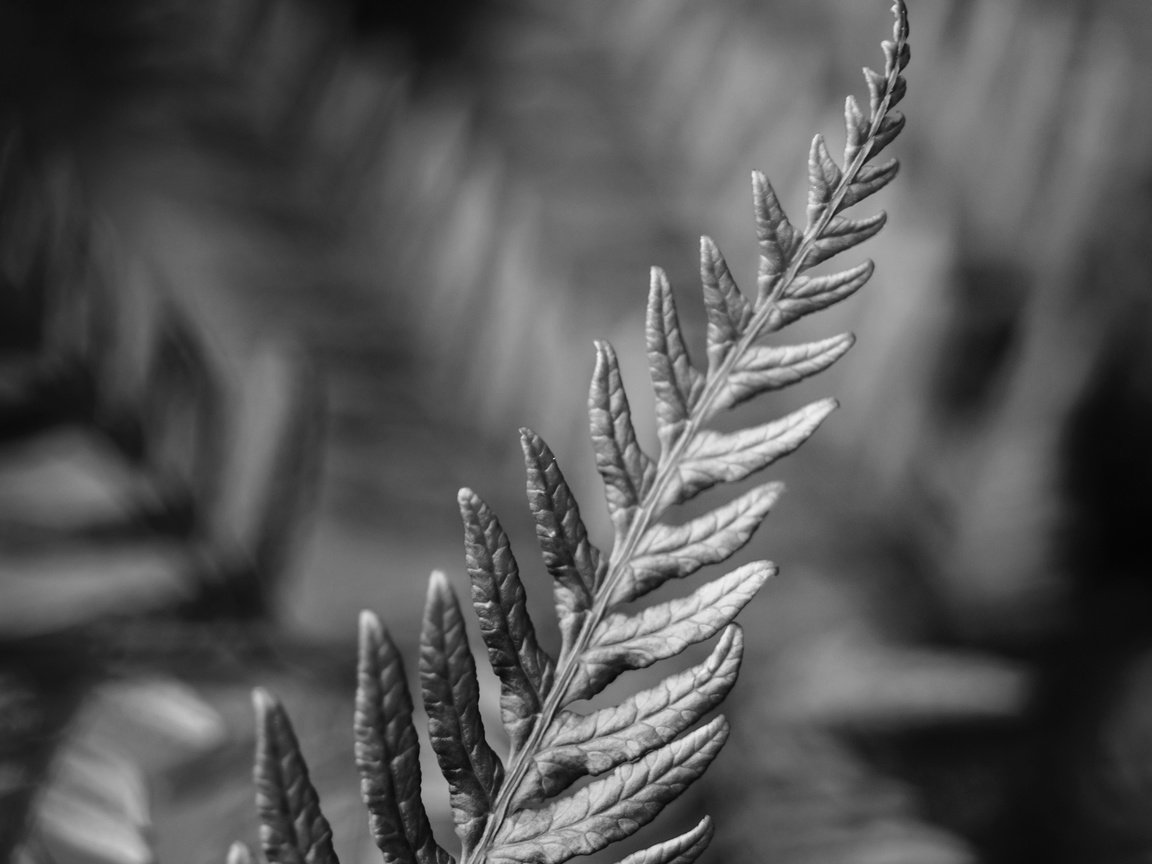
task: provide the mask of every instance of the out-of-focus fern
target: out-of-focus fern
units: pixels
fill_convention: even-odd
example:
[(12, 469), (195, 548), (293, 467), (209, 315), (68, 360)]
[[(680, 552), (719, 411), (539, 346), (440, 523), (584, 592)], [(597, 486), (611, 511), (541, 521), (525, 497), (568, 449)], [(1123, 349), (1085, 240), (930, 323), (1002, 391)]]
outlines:
[[(726, 434), (707, 427), (721, 411), (821, 372), (852, 347), (850, 334), (786, 348), (765, 343), (769, 336), (797, 319), (832, 305), (856, 292), (873, 274), (871, 261), (830, 275), (808, 275), (811, 269), (876, 234), (885, 223), (884, 213), (858, 220), (840, 214), (891, 182), (898, 164), (871, 162), (900, 132), (905, 121), (894, 108), (904, 95), (908, 28), (905, 4), (896, 0), (893, 41), (884, 42), (885, 71), (864, 70), (870, 96), (867, 110), (847, 99), (844, 163), (834, 161), (822, 136), (816, 135), (810, 151), (807, 222), (803, 230), (791, 223), (766, 178), (752, 175), (761, 267), (755, 300), (741, 294), (715, 242), (701, 241), (701, 276), (708, 320), (706, 368), (697, 368), (689, 359), (668, 281), (658, 267), (652, 270), (646, 333), (660, 448), (657, 458), (643, 452), (633, 426), (616, 356), (610, 344), (599, 342), (589, 398), (591, 433), (616, 538), (608, 555), (592, 544), (566, 480), (546, 443), (532, 430), (521, 430), (529, 499), (546, 568), (552, 576), (562, 644), (555, 658), (538, 642), (508, 538), (488, 504), (468, 488), (459, 495), (474, 610), (501, 690), (501, 719), (512, 745), (505, 764), (489, 744), (480, 716), (478, 682), (460, 605), (444, 574), (432, 574), (424, 617), (419, 668), (433, 749), (449, 785), (462, 861), (555, 864), (602, 849), (647, 824), (705, 770), (728, 736), (723, 716), (696, 725), (735, 684), (743, 638), (733, 619), (776, 569), (769, 561), (747, 564), (681, 598), (634, 611), (629, 605), (666, 582), (728, 558), (746, 544), (780, 493), (779, 483), (758, 486), (734, 501), (678, 526), (661, 521), (666, 512), (714, 485), (745, 479), (801, 446), (836, 406), (822, 399), (773, 422)], [(361, 622), (355, 747), (372, 833), (388, 864), (451, 864), (455, 859), (435, 841), (421, 800), (417, 736), (402, 658), (375, 614), (364, 612)], [(284, 708), (262, 691), (256, 697), (259, 731), (255, 772), (264, 854), (271, 862), (335, 862), (328, 826)], [(670, 657), (721, 632), (707, 660), (614, 704), (583, 714), (571, 709), (625, 673)], [(690, 864), (706, 846), (713, 830), (707, 816), (690, 831), (625, 858), (628, 864)], [(229, 860), (248, 860), (247, 850), (234, 846)], [(595, 778), (569, 793), (573, 782)]]
[[(96, 204), (83, 176), (68, 158), (43, 152), (37, 137), (19, 128), (0, 129), (0, 219), (6, 227), (0, 264), (0, 608), (0, 818), (0, 860), (116, 862), (153, 858), (141, 737), (155, 734), (169, 746), (162, 764), (171, 765), (219, 744), (218, 716), (193, 693), (174, 681), (142, 673), (194, 644), (221, 644), (216, 627), (230, 619), (268, 619), (277, 582), (302, 523), (319, 468), (318, 381), (286, 350), (261, 350), (229, 368), (218, 362), (203, 326), (174, 296)], [(120, 714), (121, 722), (104, 726), (98, 718)]]

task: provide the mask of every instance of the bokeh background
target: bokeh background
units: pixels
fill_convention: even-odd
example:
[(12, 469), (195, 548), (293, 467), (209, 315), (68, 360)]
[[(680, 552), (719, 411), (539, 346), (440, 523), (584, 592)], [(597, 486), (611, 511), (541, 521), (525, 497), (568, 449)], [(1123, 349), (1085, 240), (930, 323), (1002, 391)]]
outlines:
[[(282, 697), (297, 725), (344, 862), (375, 862), (350, 753), (356, 610), (376, 609), (412, 658), (428, 571), (438, 567), (464, 588), (455, 490), (466, 483), (495, 505), (511, 535), (547, 637), (549, 596), (523, 500), (516, 427), (533, 426), (556, 450), (598, 538), (608, 537), (582, 414), (595, 337), (618, 346), (642, 436), (653, 438), (640, 339), (649, 265), (669, 271), (693, 346), (704, 343), (695, 251), (701, 232), (716, 238), (745, 289), (756, 273), (748, 171), (765, 170), (794, 214), (803, 206), (807, 142), (817, 130), (839, 145), (841, 105), (891, 27), (884, 0), (593, 0), (559, 5), (538, 0), (107, 0), (4, 0), (0, 11), (0, 854), (24, 864), (219, 863), (232, 839), (255, 840), (250, 687), (264, 684)], [(1147, 548), (1152, 426), (1152, 8), (1146, 0), (915, 0), (902, 177), (879, 198), (891, 222), (867, 248), (879, 271), (863, 294), (790, 333), (790, 341), (853, 329), (858, 347), (830, 373), (752, 409), (761, 418), (828, 394), (843, 406), (812, 442), (773, 470), (790, 488), (743, 558), (772, 558), (783, 573), (744, 614), (749, 654), (728, 710), (735, 738), (683, 807), (718, 817), (712, 860), (862, 864), (1146, 861), (1152, 854), (1152, 611)], [(427, 765), (428, 801), (448, 842), (446, 798)], [(668, 837), (683, 810), (642, 833)]]

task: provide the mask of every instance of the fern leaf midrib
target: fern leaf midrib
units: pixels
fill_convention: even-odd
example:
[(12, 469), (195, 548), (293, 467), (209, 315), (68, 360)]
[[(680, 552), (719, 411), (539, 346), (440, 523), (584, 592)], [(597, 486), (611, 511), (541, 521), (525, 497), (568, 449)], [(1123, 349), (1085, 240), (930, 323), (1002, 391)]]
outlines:
[(845, 167), (839, 183), (818, 221), (805, 232), (783, 275), (749, 322), (743, 334), (708, 380), (681, 433), (659, 463), (654, 481), (637, 512), (622, 543), (613, 551), (608, 572), (594, 603), (569, 651), (559, 657), (553, 682), (530, 734), (523, 747), (510, 754), (510, 765), (480, 840), (461, 864), (477, 864), (484, 861), (496, 831), (502, 823), (545, 733), (563, 706), (562, 701), (579, 668), (579, 658), (589, 646), (592, 635), (605, 616), (615, 588), (626, 572), (641, 538), (661, 514), (656, 511), (668, 484), (678, 468), (686, 448), (710, 417), (713, 405), (727, 383), (735, 365), (762, 334), (781, 298), (804, 270), (804, 263), (813, 246), (823, 235), (852, 184), (870, 156), (881, 124), (889, 112), (892, 93), (900, 74), (899, 66), (895, 64), (888, 74), (883, 99), (871, 118), (867, 138), (849, 165)]

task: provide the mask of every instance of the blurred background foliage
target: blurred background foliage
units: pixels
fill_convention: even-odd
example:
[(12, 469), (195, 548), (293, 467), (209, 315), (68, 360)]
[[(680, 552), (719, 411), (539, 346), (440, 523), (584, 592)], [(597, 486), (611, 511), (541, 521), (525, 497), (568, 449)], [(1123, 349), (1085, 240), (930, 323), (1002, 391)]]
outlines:
[[(840, 105), (886, 32), (885, 3), (836, 0), (595, 0), (561, 5), (534, 0), (210, 0), (7, 0), (0, 9), (0, 851), (20, 862), (220, 862), (231, 839), (254, 839), (249, 687), (268, 684), (291, 710), (345, 861), (374, 861), (351, 760), (354, 612), (373, 607), (412, 652), (428, 570), (438, 566), (463, 585), (454, 490), (467, 483), (495, 504), (527, 568), (535, 545), (522, 499), (516, 427), (530, 424), (556, 449), (601, 539), (607, 537), (582, 414), (594, 336), (618, 345), (641, 431), (652, 437), (641, 342), (647, 266), (667, 268), (694, 344), (703, 344), (694, 248), (702, 231), (717, 239), (746, 290), (755, 274), (748, 171), (765, 169), (794, 213), (802, 206), (806, 145), (815, 131), (837, 135)], [(718, 819), (715, 859), (790, 862), (1128, 862), (1152, 855), (1152, 598), (1143, 543), (1152, 427), (1152, 8), (1143, 0), (925, 0), (915, 4), (903, 177), (883, 195), (892, 220), (868, 251), (880, 267), (868, 292), (788, 339), (854, 329), (860, 342), (846, 361), (793, 399), (835, 394), (844, 406), (816, 439), (779, 470), (791, 489), (746, 555), (777, 560), (783, 575), (744, 616), (750, 651), (731, 707), (736, 736), (687, 806), (709, 806)], [(530, 585), (540, 622), (551, 620), (542, 572)], [(433, 786), (428, 804), (446, 830), (446, 798)]]

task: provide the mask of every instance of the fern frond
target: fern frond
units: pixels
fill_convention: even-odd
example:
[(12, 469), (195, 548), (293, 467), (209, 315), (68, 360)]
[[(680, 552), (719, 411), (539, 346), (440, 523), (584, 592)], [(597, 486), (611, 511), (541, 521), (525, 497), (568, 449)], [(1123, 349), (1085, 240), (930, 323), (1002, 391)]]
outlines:
[[(906, 9), (897, 1), (893, 43), (885, 43), (885, 74), (866, 73), (871, 109), (866, 119), (852, 100), (845, 111), (849, 130), (845, 164), (837, 166), (821, 136), (811, 148), (808, 224), (802, 233), (792, 225), (766, 179), (755, 173), (753, 183), (761, 261), (756, 302), (744, 298), (716, 244), (705, 237), (701, 243), (701, 277), (708, 320), (706, 372), (693, 366), (682, 333), (671, 289), (662, 270), (652, 271), (646, 328), (648, 360), (657, 406), (658, 459), (644, 452), (635, 433), (615, 351), (599, 341), (589, 400), (591, 436), (616, 537), (609, 556), (592, 546), (552, 454), (534, 432), (521, 433), (528, 465), (528, 490), (542, 552), (557, 585), (557, 605), (565, 641), (527, 739), (524, 718), (517, 716), (507, 775), (493, 802), (482, 838), (464, 861), (523, 860), (557, 862), (598, 849), (619, 835), (596, 820), (609, 812), (624, 816), (630, 800), (660, 809), (664, 785), (654, 779), (634, 788), (613, 781), (624, 768), (650, 767), (675, 749), (717, 746), (722, 736), (686, 731), (726, 693), (735, 669), (720, 662), (669, 679), (618, 707), (582, 717), (567, 707), (593, 695), (626, 670), (651, 665), (723, 630), (775, 569), (765, 562), (747, 565), (682, 597), (633, 613), (618, 610), (670, 578), (682, 577), (732, 556), (749, 539), (781, 491), (777, 484), (766, 484), (696, 520), (674, 528), (659, 521), (665, 511), (716, 484), (737, 481), (758, 472), (804, 443), (836, 405), (823, 399), (778, 420), (729, 434), (705, 428), (714, 416), (761, 393), (797, 382), (830, 366), (853, 345), (850, 334), (783, 349), (760, 344), (765, 335), (855, 293), (873, 273), (871, 262), (831, 276), (809, 277), (804, 271), (874, 235), (884, 225), (884, 214), (857, 220), (837, 215), (882, 188), (896, 174), (895, 162), (874, 168), (866, 163), (898, 133), (903, 121), (890, 111), (904, 94), (902, 71), (908, 60)], [(585, 808), (581, 831), (595, 831), (595, 844), (572, 834), (566, 815), (574, 806)], [(567, 797), (562, 792), (581, 775), (606, 775)], [(592, 814), (587, 813), (589, 789), (611, 797)], [(681, 854), (665, 847), (652, 860)]]
[[(668, 510), (714, 486), (747, 479), (802, 445), (836, 406), (832, 399), (818, 400), (779, 419), (729, 433), (708, 427), (720, 412), (823, 371), (846, 353), (854, 340), (847, 334), (800, 345), (766, 346), (764, 338), (794, 320), (848, 298), (872, 276), (870, 261), (833, 275), (809, 276), (807, 270), (871, 237), (884, 226), (884, 213), (856, 220), (840, 214), (892, 181), (896, 164), (867, 164), (899, 133), (904, 120), (891, 109), (903, 98), (908, 33), (904, 2), (896, 0), (894, 41), (884, 43), (885, 72), (865, 72), (870, 98), (867, 116), (851, 98), (846, 105), (845, 164), (837, 164), (820, 135), (810, 149), (807, 221), (803, 231), (793, 225), (764, 176), (752, 175), (760, 260), (756, 299), (743, 296), (715, 242), (701, 239), (701, 277), (707, 320), (707, 369), (691, 363), (669, 282), (660, 269), (652, 269), (646, 324), (647, 358), (656, 401), (658, 454), (646, 454), (636, 434), (617, 356), (609, 343), (598, 342), (588, 402), (591, 438), (615, 535), (610, 553), (593, 545), (555, 456), (538, 434), (521, 429), (529, 502), (545, 567), (552, 578), (562, 643), (555, 659), (539, 643), (509, 539), (489, 506), (470, 489), (459, 493), (472, 598), (485, 646), (501, 688), (501, 721), (511, 743), (506, 766), (488, 743), (479, 710), (479, 687), (459, 604), (443, 573), (432, 575), (421, 637), (420, 674), (433, 748), (449, 786), (463, 864), (556, 864), (600, 850), (645, 826), (706, 769), (728, 736), (722, 715), (698, 725), (731, 689), (739, 669), (743, 640), (734, 619), (776, 569), (770, 562), (753, 562), (705, 583), (686, 595), (637, 610), (627, 605), (664, 584), (728, 559), (747, 543), (781, 493), (780, 483), (765, 483), (683, 525), (663, 521)], [(399, 656), (374, 616), (362, 618), (356, 751), (374, 834), (388, 864), (451, 864), (453, 859), (434, 843), (420, 799), (412, 709)], [(722, 632), (708, 659), (612, 705), (583, 714), (574, 708), (623, 674), (671, 657)], [(630, 855), (620, 864), (691, 864), (712, 837), (707, 818), (685, 834)]]

